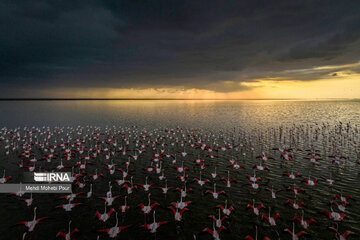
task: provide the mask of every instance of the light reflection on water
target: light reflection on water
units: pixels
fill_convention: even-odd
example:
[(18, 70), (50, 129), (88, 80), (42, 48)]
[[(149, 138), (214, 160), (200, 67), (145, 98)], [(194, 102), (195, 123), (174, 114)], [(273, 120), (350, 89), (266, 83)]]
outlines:
[(346, 122), (350, 121), (358, 125), (360, 121), (360, 102), (354, 101), (282, 101), (258, 100), (238, 101), (206, 100), (202, 101), (190, 100), (169, 101), (165, 100), (126, 100), (122, 101), (34, 101), (0, 102), (0, 125), (9, 127), (22, 126), (39, 126), (43, 125), (58, 126), (92, 125), (103, 126), (107, 125), (126, 126), (130, 124), (152, 127), (159, 127), (180, 125), (184, 127), (200, 127), (204, 129), (230, 129), (234, 127), (251, 128), (261, 128), (276, 127), (280, 125), (323, 123), (322, 122), (334, 123), (341, 121)]

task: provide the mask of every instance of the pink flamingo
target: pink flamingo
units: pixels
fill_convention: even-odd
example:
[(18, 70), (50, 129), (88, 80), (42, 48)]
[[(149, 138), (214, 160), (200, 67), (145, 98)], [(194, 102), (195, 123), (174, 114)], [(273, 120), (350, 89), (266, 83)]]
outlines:
[(271, 208), (269, 206), (269, 216), (267, 216), (264, 214), (262, 214), (262, 219), (266, 219), (270, 225), (271, 226), (276, 226), (276, 222), (277, 218), (281, 217), (280, 216), (280, 214), (279, 213), (275, 213), (275, 214), (272, 218), (270, 212), (271, 212)]
[(37, 207), (35, 207), (34, 210), (34, 216), (33, 220), (29, 221), (18, 222), (17, 225), (21, 225), (21, 224), (25, 225), (28, 229), (29, 232), (32, 232), (37, 224), (41, 221), (49, 218), (47, 217), (43, 217), (36, 219), (36, 213)]
[(292, 237), (292, 240), (298, 240), (300, 237), (301, 236), (305, 234), (307, 234), (307, 232), (303, 231), (301, 231), (297, 233), (295, 233), (295, 225), (293, 222), (293, 227), (292, 231), (289, 229), (288, 228), (284, 229), (284, 231), (289, 233)]
[(79, 232), (79, 231), (76, 227), (75, 229), (71, 231), (71, 222), (72, 222), (70, 219), (68, 226), (69, 226), (68, 229), (68, 233), (61, 232), (59, 231), (56, 236), (57, 237), (61, 236), (62, 237), (66, 240), (71, 240), (71, 236), (77, 232)]
[(130, 227), (130, 225), (122, 226), (118, 226), (118, 213), (116, 213), (116, 223), (114, 227), (105, 229), (97, 230), (100, 232), (104, 232), (108, 234), (110, 238), (116, 238), (119, 233), (123, 230)]
[(305, 220), (303, 219), (304, 215), (304, 211), (302, 209), (302, 215), (301, 219), (297, 216), (294, 217), (293, 220), (297, 220), (301, 225), (304, 229), (307, 229), (312, 222), (317, 223), (317, 221), (312, 218), (311, 218), (307, 220)]
[(183, 198), (184, 197), (180, 196), (180, 202), (172, 202), (171, 204), (175, 207), (181, 209), (185, 208), (186, 207), (190, 204), (191, 204), (191, 201), (187, 201), (183, 202)]
[(266, 207), (262, 204), (261, 204), (257, 207), (255, 207), (255, 199), (253, 199), (253, 205), (249, 204), (248, 203), (247, 208), (252, 208), (255, 215), (258, 216), (259, 214), (259, 212), (261, 208), (265, 208)]
[(214, 239), (215, 240), (220, 240), (220, 236), (219, 235), (222, 230), (227, 229), (223, 226), (220, 226), (217, 230), (215, 227), (215, 222), (213, 222), (213, 228), (211, 229), (207, 227), (203, 229), (203, 232), (207, 232), (211, 234)]
[(219, 207), (226, 216), (229, 216), (234, 209), (231, 205), (228, 209), (227, 204), (227, 200), (225, 200), (225, 204), (224, 206), (220, 205), (217, 205), (217, 207)]
[(182, 219), (182, 216), (185, 211), (189, 210), (188, 208), (184, 208), (179, 211), (179, 208), (174, 209), (172, 206), (167, 207), (171, 210), (172, 210), (172, 211), (174, 214), (175, 221), (179, 221), (179, 223)]
[(255, 190), (259, 189), (260, 186), (266, 184), (264, 183), (256, 183), (252, 182), (254, 183), (244, 183), (250, 186)]
[(221, 180), (226, 181), (227, 187), (230, 188), (231, 186), (231, 182), (236, 182), (236, 179), (234, 178), (230, 179), (229, 175), (229, 171), (228, 170), (228, 174), (227, 178), (223, 177), (222, 176)]
[(212, 218), (214, 221), (217, 228), (220, 228), (222, 226), (222, 222), (229, 217), (225, 215), (221, 218), (221, 216), (220, 207), (218, 210), (218, 217), (217, 219), (214, 215), (210, 215), (209, 218)]
[(328, 219), (333, 219), (335, 221), (342, 221), (345, 216), (345, 214), (343, 213), (338, 213), (333, 211), (332, 206), (331, 208), (331, 212), (326, 210), (321, 210), (321, 212), (325, 214), (330, 218)]
[(73, 211), (72, 210), (72, 208), (76, 207), (74, 206), (82, 205), (82, 203), (72, 203), (69, 201), (70, 202), (66, 204), (62, 204), (55, 207), (58, 208), (62, 208), (67, 212)]
[(208, 182), (210, 181), (208, 179), (202, 180), (201, 172), (202, 173), (200, 170), (200, 178), (198, 179), (199, 178), (194, 178), (193, 182), (194, 181), (196, 181), (200, 186), (201, 187)]
[(287, 200), (285, 204), (290, 204), (294, 209), (298, 209), (303, 205), (305, 205), (305, 203), (303, 202), (298, 203), (294, 202), (290, 201), (292, 200)]
[(142, 203), (139, 204), (139, 206), (144, 213), (145, 215), (149, 214), (151, 210), (155, 207), (160, 205), (159, 203), (155, 202), (152, 204), (151, 205), (150, 195), (151, 195), (149, 192), (148, 197), (148, 205), (146, 206)]
[(167, 180), (165, 180), (165, 187), (160, 187), (161, 191), (162, 189), (163, 195), (164, 193), (166, 198), (166, 195), (168, 191), (168, 190), (172, 189), (172, 187), (168, 187), (167, 184)]
[(121, 213), (124, 213), (131, 207), (127, 205), (127, 196), (125, 196), (124, 199), (124, 205), (122, 205), (118, 208), (123, 212)]
[(210, 193), (213, 197), (214, 199), (218, 199), (218, 198), (221, 194), (225, 194), (225, 192), (223, 191), (216, 192), (216, 183), (214, 183), (214, 191), (208, 190), (207, 189), (206, 193)]
[(105, 205), (104, 209), (104, 213), (102, 214), (101, 214), (97, 211), (95, 214), (96, 217), (101, 221), (105, 222), (109, 219), (111, 215), (111, 214), (116, 210), (112, 208), (108, 211), (110, 212), (106, 212), (106, 208), (107, 206), (105, 201), (104, 205)]
[(24, 201), (27, 205), (28, 207), (32, 205), (33, 201), (34, 200), (38, 198), (36, 197), (33, 198), (32, 196), (32, 192), (31, 191), (30, 198), (26, 199), (28, 198), (22, 198), (18, 199)]
[(140, 227), (144, 227), (146, 228), (152, 233), (156, 233), (158, 228), (162, 225), (168, 222), (166, 221), (164, 221), (156, 222), (155, 215), (155, 210), (153, 213), (153, 218), (154, 222), (150, 224), (145, 224)]
[(271, 192), (272, 198), (275, 199), (276, 199), (276, 194), (280, 191), (282, 190), (280, 189), (274, 190), (273, 187), (273, 185), (271, 189), (270, 188), (266, 188), (267, 191)]
[(145, 184), (137, 184), (140, 186), (144, 188), (145, 192), (149, 191), (150, 187), (154, 184), (148, 184), (147, 182), (148, 176), (146, 176), (146, 179)]
[(296, 178), (297, 177), (302, 175), (298, 173), (296, 173), (294, 174), (293, 172), (289, 173), (286, 172), (282, 174), (285, 175), (289, 177), (290, 179), (295, 180)]
[(316, 178), (313, 180), (310, 179), (310, 175), (308, 179), (304, 178), (302, 181), (302, 182), (306, 182), (309, 186), (313, 186), (317, 183), (318, 179)]
[(330, 229), (334, 231), (335, 231), (336, 235), (336, 239), (339, 240), (346, 240), (348, 236), (353, 235), (355, 235), (355, 233), (351, 231), (348, 230), (346, 231), (342, 234), (340, 234), (340, 231), (339, 233), (338, 228), (330, 227), (328, 228)]

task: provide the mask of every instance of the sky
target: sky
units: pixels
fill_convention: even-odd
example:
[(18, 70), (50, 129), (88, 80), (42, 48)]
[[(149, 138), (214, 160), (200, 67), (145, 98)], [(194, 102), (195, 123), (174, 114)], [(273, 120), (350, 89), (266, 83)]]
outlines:
[(150, 1), (129, 0), (49, 1), (36, 0), (28, 1), (18, 1), (2, 0), (0, 4), (0, 98), (171, 98), (224, 99), (311, 98), (360, 98), (360, 1), (310, 1), (286, 0), (282, 1), (232, 0), (196, 0), (182, 1), (178, 0)]

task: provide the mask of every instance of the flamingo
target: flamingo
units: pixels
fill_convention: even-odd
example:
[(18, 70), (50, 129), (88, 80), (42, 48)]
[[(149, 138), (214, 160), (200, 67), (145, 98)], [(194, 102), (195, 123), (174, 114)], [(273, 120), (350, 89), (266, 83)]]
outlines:
[(252, 176), (248, 175), (247, 178), (251, 181), (255, 183), (257, 181), (261, 179), (261, 177), (256, 177), (256, 172), (254, 169), (254, 175)]
[(165, 180), (165, 187), (160, 187), (161, 191), (162, 189), (163, 194), (165, 194), (165, 197), (166, 195), (168, 191), (168, 190), (172, 189), (172, 187), (168, 187), (167, 184), (167, 180)]
[(139, 204), (139, 206), (144, 213), (145, 215), (149, 214), (151, 210), (155, 207), (160, 205), (159, 203), (155, 202), (152, 204), (151, 203), (150, 197), (151, 195), (149, 192), (148, 197), (148, 205), (146, 206), (142, 203)]
[(244, 166), (235, 162), (231, 164), (230, 163), (230, 167), (232, 167), (232, 168), (237, 170), (241, 168), (244, 168)]
[(102, 232), (104, 232), (108, 234), (110, 238), (116, 238), (119, 233), (125, 229), (129, 228), (130, 226), (131, 225), (122, 226), (118, 226), (118, 214), (116, 211), (116, 222), (115, 226), (113, 226), (112, 228), (102, 229), (97, 231)]
[(309, 186), (313, 186), (317, 183), (318, 179), (316, 178), (313, 180), (310, 179), (310, 175), (308, 179), (304, 178), (302, 181), (302, 182), (306, 182)]
[(61, 196), (58, 198), (63, 198), (70, 201), (70, 202), (74, 200), (77, 196), (83, 193), (84, 192), (80, 192), (76, 193), (72, 193), (67, 195)]
[(23, 189), (22, 191), (22, 183), (20, 182), (19, 186), (19, 190), (16, 192), (11, 193), (14, 194), (16, 196), (21, 197), (26, 193)]
[(269, 159), (274, 159), (274, 158), (270, 156), (266, 156), (264, 152), (262, 152), (262, 154), (257, 156), (256, 158), (260, 158), (264, 161), (271, 160)]
[(280, 214), (279, 213), (275, 213), (275, 214), (272, 218), (270, 212), (271, 212), (271, 208), (269, 206), (269, 215), (267, 216), (264, 214), (262, 214), (262, 219), (266, 219), (270, 225), (271, 226), (276, 226), (276, 222), (277, 218), (281, 217), (280, 216)]
[(336, 235), (336, 239), (339, 240), (346, 240), (348, 236), (353, 235), (355, 235), (355, 233), (349, 230), (346, 231), (342, 234), (341, 235), (337, 228), (331, 227), (328, 228), (330, 229), (334, 231), (335, 231)]
[(312, 163), (317, 164), (317, 161), (321, 160), (321, 158), (311, 157), (306, 157), (303, 159), (307, 159)]
[(55, 166), (54, 169), (60, 170), (65, 168), (69, 168), (71, 166), (65, 165), (63, 165), (63, 162), (61, 158), (60, 163), (60, 165)]
[(294, 209), (298, 209), (303, 205), (305, 205), (305, 203), (303, 202), (298, 203), (294, 202), (290, 201), (292, 200), (287, 200), (285, 204), (290, 204)]
[(188, 170), (188, 167), (184, 167), (184, 161), (182, 161), (182, 163), (181, 167), (179, 166), (175, 166), (176, 170), (180, 173), (184, 172), (184, 171)]
[(258, 216), (259, 214), (259, 212), (261, 208), (265, 208), (266, 207), (262, 204), (261, 204), (257, 207), (255, 207), (255, 199), (253, 199), (253, 205), (249, 204), (248, 203), (247, 208), (252, 208), (255, 215)]
[(133, 177), (131, 177), (130, 182), (130, 186), (126, 184), (125, 183), (122, 187), (126, 188), (127, 192), (128, 195), (132, 194), (133, 190), (138, 188), (137, 187), (137, 186), (133, 184)]
[(82, 205), (82, 203), (72, 203), (69, 201), (70, 202), (66, 204), (62, 204), (55, 207), (58, 208), (62, 208), (67, 212), (73, 211), (72, 210), (72, 208), (76, 207), (74, 206)]
[(162, 169), (161, 172), (162, 174), (159, 176), (158, 177), (160, 181), (167, 179), (166, 178), (166, 176), (164, 174), (164, 169)]
[(175, 189), (180, 192), (182, 197), (185, 198), (186, 197), (188, 192), (193, 191), (191, 188), (187, 189), (186, 187), (186, 183), (185, 181), (184, 189), (178, 188)]
[(295, 180), (296, 178), (297, 177), (302, 175), (298, 173), (296, 173), (294, 174), (293, 172), (289, 173), (286, 172), (282, 174), (285, 175), (289, 177), (290, 179)]
[(182, 219), (182, 216), (185, 211), (189, 210), (188, 208), (184, 208), (179, 211), (179, 208), (176, 208), (176, 210), (171, 206), (168, 207), (174, 214), (175, 221), (179, 221), (179, 223)]
[(285, 160), (289, 160), (294, 156), (292, 154), (288, 153), (283, 153), (285, 154), (281, 154), (280, 157)]
[(331, 200), (333, 201), (330, 201), (330, 203), (335, 204), (341, 212), (345, 212), (346, 204), (348, 203), (344, 202), (340, 203), (342, 204), (337, 203), (335, 200)]
[(200, 178), (199, 179), (195, 178), (194, 179), (193, 181), (196, 181), (200, 186), (201, 187), (207, 183), (208, 182), (210, 181), (208, 179), (202, 180), (202, 175), (201, 177), (202, 173), (201, 175), (202, 172), (200, 170)]
[(354, 198), (350, 195), (346, 197), (342, 196), (342, 193), (341, 195), (335, 194), (334, 193), (334, 197), (340, 198), (339, 199), (343, 202), (348, 203), (349, 198), (350, 199), (354, 200)]
[(190, 204), (191, 204), (191, 201), (189, 201), (183, 202), (183, 198), (184, 197), (180, 196), (180, 202), (172, 202), (171, 204), (175, 207), (180, 209), (180, 210), (186, 207)]
[(211, 176), (214, 180), (219, 174), (215, 171), (217, 170), (216, 166), (214, 172), (211, 172)]
[(228, 185), (226, 185), (229, 189), (231, 186), (231, 182), (236, 182), (236, 179), (234, 178), (230, 179), (229, 174), (229, 170), (228, 173), (228, 177), (227, 178), (223, 177), (220, 179), (227, 182), (225, 183)]
[(115, 180), (116, 183), (120, 186), (121, 186), (126, 183), (130, 183), (130, 181), (125, 179), (124, 175), (122, 179)]
[(111, 181), (109, 181), (108, 183), (109, 189), (107, 193), (106, 191), (106, 196), (108, 197), (112, 197), (112, 188)]
[(88, 193), (87, 194), (87, 198), (90, 198), (91, 197), (93, 192), (92, 191), (92, 184), (90, 184), (90, 189)]
[(112, 206), (112, 203), (119, 197), (121, 196), (119, 195), (113, 196), (111, 195), (113, 194), (109, 195), (105, 197), (97, 197), (100, 199), (106, 200), (105, 201), (107, 205), (108, 206)]
[(145, 168), (146, 171), (150, 173), (156, 170), (158, 168), (154, 166), (152, 166), (150, 167)]
[(35, 207), (34, 210), (34, 216), (33, 220), (29, 221), (18, 222), (17, 225), (21, 225), (21, 224), (25, 225), (28, 229), (29, 232), (32, 232), (34, 229), (36, 225), (37, 224), (41, 221), (49, 218), (47, 217), (43, 217), (36, 219), (36, 213), (37, 207)]
[(266, 184), (264, 183), (257, 183), (251, 182), (253, 183), (244, 183), (250, 186), (255, 190), (259, 189), (260, 186)]
[(304, 189), (300, 188), (296, 188), (294, 183), (294, 187), (293, 189), (290, 185), (288, 188), (288, 190), (290, 190), (294, 192), (295, 196), (297, 196), (301, 191), (304, 192)]
[(281, 189), (274, 190), (273, 187), (273, 185), (271, 189), (270, 188), (266, 188), (267, 191), (271, 192), (271, 194), (273, 199), (276, 199), (276, 192), (277, 194), (280, 190), (281, 192)]
[(254, 164), (253, 168), (255, 168), (259, 170), (259, 171), (268, 170), (270, 169), (266, 166), (262, 166), (262, 165), (261, 161), (259, 165), (255, 164)]
[(148, 184), (147, 182), (148, 176), (146, 176), (145, 184), (137, 184), (140, 186), (144, 188), (145, 192), (148, 192), (150, 188), (153, 184)]
[(86, 186), (86, 182), (88, 181), (81, 182), (77, 181), (75, 184), (81, 189), (82, 189)]
[(331, 185), (332, 185), (337, 181), (339, 180), (336, 179), (331, 179), (331, 176), (330, 178), (322, 177), (325, 181)]
[(164, 221), (156, 222), (155, 215), (155, 210), (153, 213), (153, 218), (154, 222), (150, 224), (145, 224), (140, 227), (144, 227), (146, 228), (152, 233), (156, 233), (158, 228), (162, 225), (168, 222), (166, 221)]
[(227, 229), (223, 226), (220, 226), (217, 230), (215, 227), (215, 222), (213, 222), (213, 228), (211, 229), (207, 227), (203, 229), (203, 232), (207, 232), (211, 234), (214, 239), (215, 240), (220, 240), (220, 236), (219, 235), (222, 230)]
[(188, 175), (187, 173), (186, 175), (184, 170), (183, 175), (178, 175), (175, 177), (180, 178), (181, 182), (185, 182), (188, 177)]
[(124, 213), (131, 207), (127, 205), (127, 196), (125, 196), (124, 199), (124, 205), (122, 205), (118, 208), (123, 212), (121, 213)]
[(38, 198), (36, 197), (33, 198), (32, 195), (32, 191), (30, 197), (31, 198), (25, 199), (27, 198), (22, 198), (18, 199), (24, 201), (27, 205), (28, 207), (32, 205), (33, 201), (34, 200)]
[(208, 190), (206, 190), (206, 193), (210, 193), (213, 197), (214, 199), (218, 199), (218, 198), (221, 194), (225, 194), (225, 192), (223, 191), (216, 192), (216, 183), (214, 183), (214, 191)]
[(214, 221), (217, 228), (220, 228), (222, 226), (222, 222), (229, 217), (226, 215), (221, 218), (221, 216), (220, 207), (218, 210), (218, 217), (217, 219), (214, 215), (210, 215), (209, 218), (212, 218)]
[(302, 210), (302, 215), (301, 219), (297, 216), (294, 217), (293, 220), (297, 220), (301, 225), (304, 229), (307, 229), (312, 222), (317, 223), (317, 221), (312, 218), (311, 218), (307, 220), (305, 220), (303, 219), (304, 215), (304, 210)]
[(95, 169), (95, 174), (91, 174), (90, 176), (94, 181), (98, 179), (100, 178), (98, 177), (103, 177), (103, 174), (102, 173), (98, 174), (98, 169)]
[(224, 207), (221, 205), (217, 205), (217, 207), (219, 207), (226, 216), (229, 216), (234, 209), (231, 205), (228, 209), (227, 204), (227, 200), (225, 200), (225, 204)]
[(110, 212), (106, 212), (106, 208), (107, 206), (105, 201), (104, 206), (104, 212), (105, 213), (101, 214), (97, 211), (95, 214), (96, 217), (101, 221), (105, 222), (109, 219), (111, 215), (115, 210), (116, 209), (112, 208), (108, 211)]
[(320, 211), (329, 217), (329, 219), (333, 219), (335, 221), (342, 221), (345, 216), (345, 214), (343, 213), (338, 213), (333, 211), (332, 206), (331, 208), (331, 212), (326, 210), (322, 210)]
[(288, 228), (284, 229), (284, 231), (289, 233), (292, 237), (292, 240), (298, 240), (300, 237), (301, 236), (305, 234), (307, 234), (307, 232), (303, 231), (301, 231), (297, 233), (295, 233), (295, 225), (293, 222), (293, 227), (292, 231), (289, 229)]
[(76, 227), (75, 229), (71, 231), (71, 222), (72, 222), (70, 219), (68, 226), (68, 233), (60, 232), (57, 233), (56, 237), (62, 236), (65, 240), (71, 240), (71, 236), (77, 232), (79, 232), (79, 231)]

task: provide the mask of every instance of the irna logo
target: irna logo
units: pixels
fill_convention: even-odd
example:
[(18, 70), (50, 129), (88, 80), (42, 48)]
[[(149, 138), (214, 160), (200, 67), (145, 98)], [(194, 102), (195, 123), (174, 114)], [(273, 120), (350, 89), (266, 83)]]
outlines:
[(70, 182), (70, 173), (65, 172), (55, 173), (38, 173), (34, 172), (34, 181), (37, 182)]

